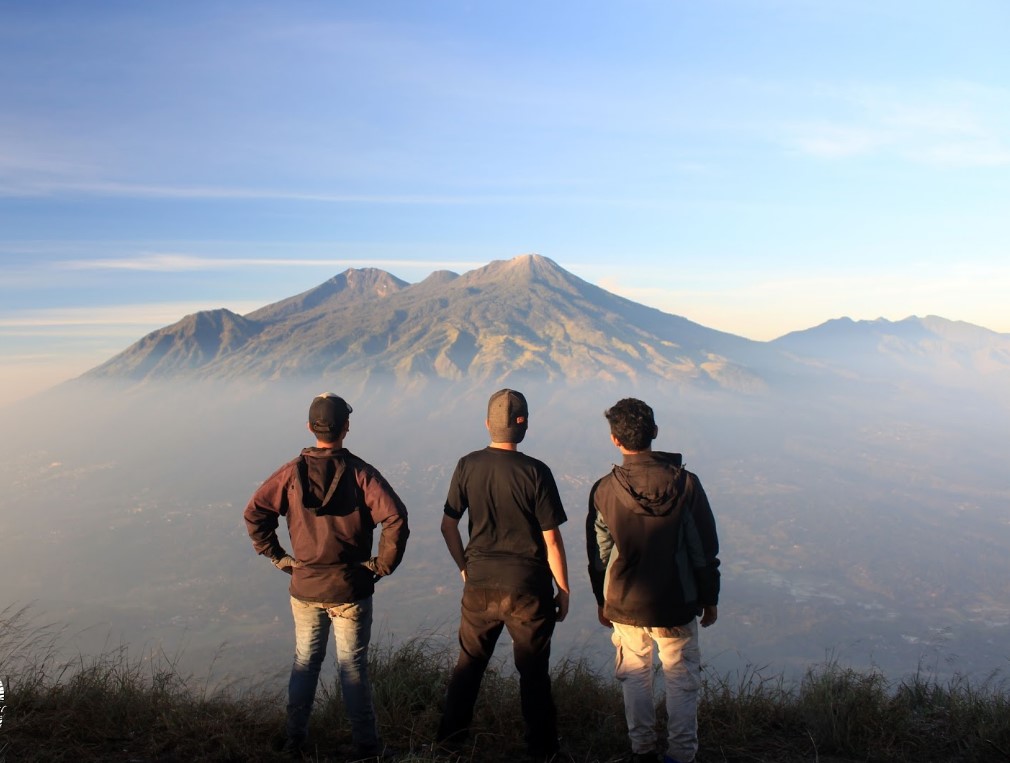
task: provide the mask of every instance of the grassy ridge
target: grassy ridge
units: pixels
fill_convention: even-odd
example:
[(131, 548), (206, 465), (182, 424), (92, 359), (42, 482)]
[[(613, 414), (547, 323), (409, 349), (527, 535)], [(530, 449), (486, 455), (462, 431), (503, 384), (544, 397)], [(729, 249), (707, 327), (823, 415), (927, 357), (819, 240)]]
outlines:
[[(62, 663), (55, 656), (56, 631), (30, 625), (23, 610), (0, 612), (0, 677), (7, 692), (0, 731), (0, 761), (278, 761), (284, 718), (284, 686), (210, 689), (196, 679), (181, 675), (168, 657), (132, 659), (122, 650)], [(1010, 761), (1010, 696), (995, 679), (979, 685), (958, 680), (941, 684), (919, 674), (894, 685), (876, 672), (856, 672), (831, 662), (813, 668), (795, 687), (752, 670), (734, 677), (705, 676), (700, 713), (701, 763), (721, 761)], [(450, 760), (426, 748), (437, 723), (442, 696), (453, 656), (419, 638), (401, 645), (372, 648), (372, 674), (381, 730), (403, 763)], [(595, 674), (580, 661), (562, 661), (554, 666), (554, 689), (565, 746), (577, 763), (619, 761), (627, 749), (621, 694), (612, 678)], [(517, 678), (508, 670), (492, 667), (486, 676), (470, 746), (461, 759), (486, 763), (523, 760)], [(318, 760), (345, 760), (337, 751), (350, 741), (337, 688), (321, 685), (311, 729)]]

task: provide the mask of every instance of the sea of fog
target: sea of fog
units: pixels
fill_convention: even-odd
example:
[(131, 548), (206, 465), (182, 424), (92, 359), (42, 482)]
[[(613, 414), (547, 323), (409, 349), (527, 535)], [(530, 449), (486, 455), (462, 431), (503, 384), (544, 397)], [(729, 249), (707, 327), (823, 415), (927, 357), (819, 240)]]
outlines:
[[(585, 525), (589, 488), (620, 456), (610, 442), (602, 410), (624, 395), (640, 396), (655, 406), (660, 432), (655, 448), (682, 452), (687, 466), (700, 476), (715, 510), (722, 544), (723, 591), (719, 622), (701, 635), (707, 669), (722, 676), (756, 670), (793, 679), (828, 660), (859, 668), (876, 668), (895, 679), (920, 671), (936, 675), (1001, 676), (1010, 666), (1010, 486), (1004, 465), (1010, 442), (1006, 409), (947, 396), (867, 398), (864, 392), (744, 396), (651, 385), (562, 387), (532, 383), (523, 387), (531, 405), (530, 430), (522, 449), (553, 467), (570, 521), (562, 527), (573, 584), (571, 616), (555, 631), (554, 659), (583, 659), (602, 673), (611, 670), (609, 633), (598, 624), (586, 570)], [(487, 395), (495, 389), (432, 385), (403, 389), (384, 382), (113, 387), (70, 383), (3, 412), (0, 605), (39, 629), (36, 644), (53, 643), (63, 657), (121, 651), (139, 660), (166, 660), (212, 684), (281, 681), (289, 668), (293, 641), (285, 575), (253, 553), (242, 520), (244, 505), (261, 480), (311, 442), (304, 425), (308, 401), (325, 387), (336, 389), (355, 405), (346, 447), (379, 468), (408, 505), (411, 534), (402, 568), (377, 586), (374, 644), (390, 648), (414, 638), (454, 656), (461, 583), (438, 530), (448, 480), (458, 457), (487, 443), (483, 423)], [(508, 660), (507, 634), (499, 645), (503, 662)]]

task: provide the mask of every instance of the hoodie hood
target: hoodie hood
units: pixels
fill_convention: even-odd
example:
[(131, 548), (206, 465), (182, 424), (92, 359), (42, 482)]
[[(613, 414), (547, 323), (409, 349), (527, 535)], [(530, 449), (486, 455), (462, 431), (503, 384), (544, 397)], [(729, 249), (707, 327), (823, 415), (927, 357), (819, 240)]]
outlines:
[(303, 449), (298, 463), (297, 476), (301, 493), (301, 502), (304, 507), (316, 514), (327, 513), (322, 511), (332, 500), (338, 484), (346, 469), (345, 460), (342, 456), (346, 453), (345, 449), (332, 449), (311, 447)]
[(653, 451), (647, 451), (642, 453), (626, 455), (622, 465), (614, 467), (612, 472), (624, 495), (623, 505), (636, 514), (656, 516), (664, 516), (672, 513), (684, 497), (687, 477), (682, 467), (682, 454)]

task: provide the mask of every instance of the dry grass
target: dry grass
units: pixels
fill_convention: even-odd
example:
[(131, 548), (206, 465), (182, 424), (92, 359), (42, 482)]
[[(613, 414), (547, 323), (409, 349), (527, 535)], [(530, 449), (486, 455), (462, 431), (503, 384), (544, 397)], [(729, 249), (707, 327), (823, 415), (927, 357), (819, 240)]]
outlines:
[[(125, 648), (61, 663), (56, 657), (60, 629), (31, 622), (24, 609), (0, 611), (0, 673), (6, 692), (6, 707), (0, 732), (0, 761), (278, 761), (284, 717), (283, 686), (208, 689), (206, 684), (180, 674), (173, 660), (163, 655), (131, 657)], [(1010, 697), (996, 677), (977, 685), (960, 679), (943, 684), (919, 674), (893, 685), (877, 672), (858, 672), (830, 662), (812, 669), (796, 687), (751, 668), (736, 676), (707, 676), (703, 688), (700, 717), (701, 763), (720, 761), (996, 761), (1010, 762)], [(453, 657), (434, 642), (419, 639), (398, 645), (373, 647), (372, 674), (381, 729), (402, 763), (446, 762), (449, 758), (426, 749), (438, 720), (441, 699)], [(578, 660), (564, 660), (555, 666), (553, 682), (563, 740), (575, 763), (610, 763), (621, 759), (627, 748), (620, 690), (609, 676), (598, 676)], [(496, 763), (523, 759), (517, 678), (499, 665), (487, 673), (469, 747), (452, 760)], [(331, 684), (320, 688), (311, 728), (317, 760), (343, 761), (336, 751), (350, 742), (337, 687)]]

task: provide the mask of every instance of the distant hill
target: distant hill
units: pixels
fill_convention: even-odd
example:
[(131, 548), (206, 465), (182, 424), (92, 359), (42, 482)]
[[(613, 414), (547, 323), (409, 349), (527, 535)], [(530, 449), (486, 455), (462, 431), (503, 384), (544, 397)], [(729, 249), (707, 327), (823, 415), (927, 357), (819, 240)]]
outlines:
[(922, 318), (913, 316), (894, 323), (882, 318), (870, 321), (854, 321), (848, 318), (836, 319), (807, 330), (790, 333), (770, 343), (795, 357), (863, 379), (880, 380), (925, 379), (930, 382), (967, 386), (1010, 386), (1010, 336), (970, 324), (933, 316)]

